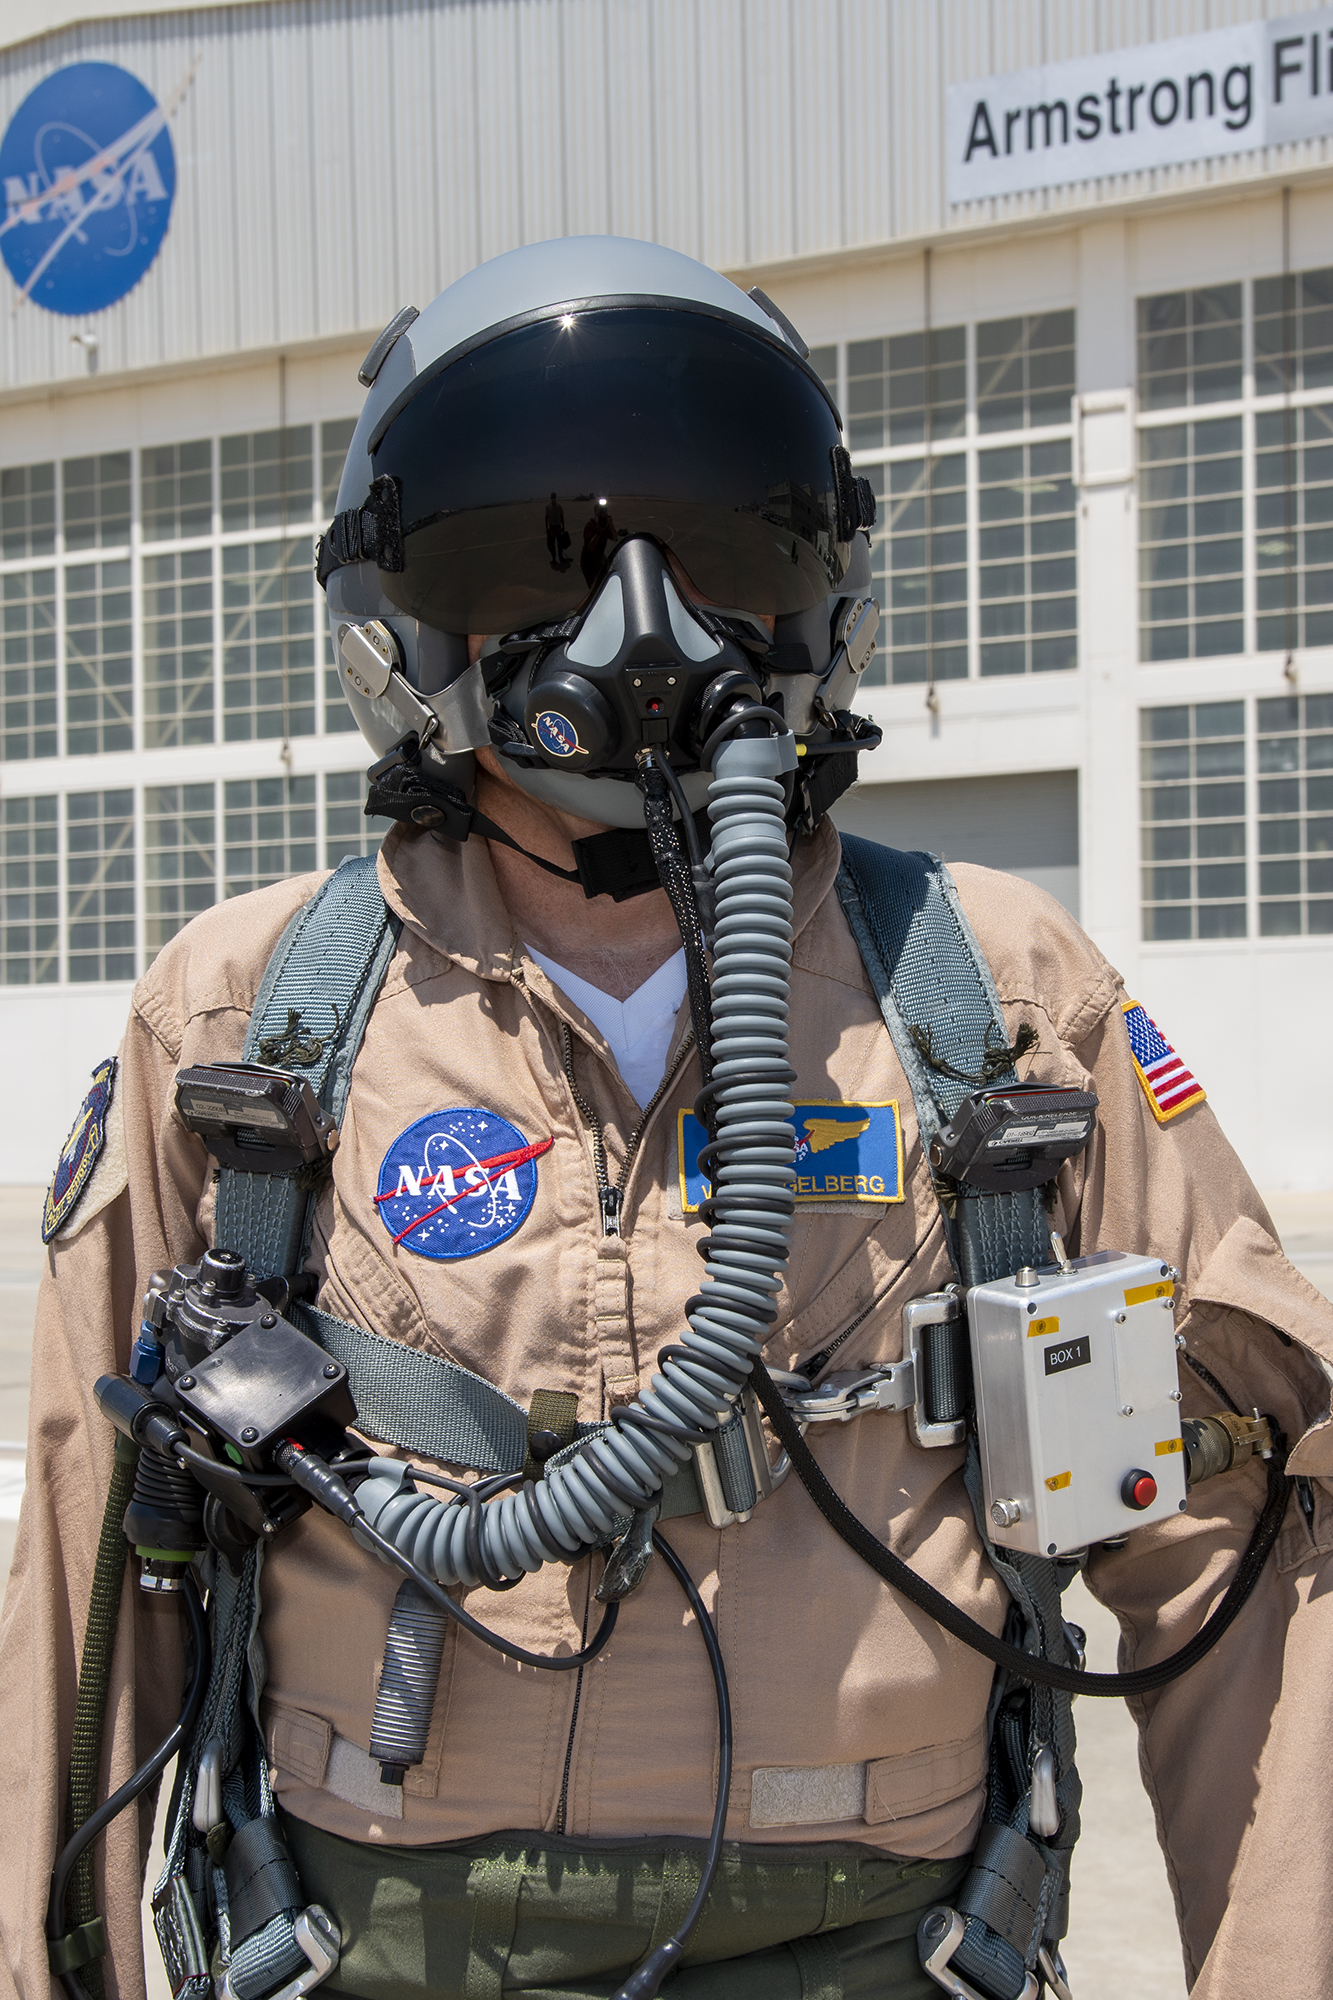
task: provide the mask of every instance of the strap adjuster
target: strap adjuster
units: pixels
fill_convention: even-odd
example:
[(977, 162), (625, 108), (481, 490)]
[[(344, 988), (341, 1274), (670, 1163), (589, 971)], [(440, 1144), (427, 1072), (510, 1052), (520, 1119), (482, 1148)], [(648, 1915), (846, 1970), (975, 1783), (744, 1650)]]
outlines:
[[(325, 1980), (336, 1968), (339, 1962), (342, 1939), (339, 1924), (322, 1905), (313, 1903), (295, 1916), (293, 1924), (293, 1939), (308, 1960), (307, 1969), (269, 1996), (266, 2000), (300, 2000)], [(219, 2000), (238, 2000), (229, 1967), (218, 1990)]]
[[(984, 1994), (951, 1968), (951, 1962), (965, 1936), (965, 1920), (958, 1911), (947, 1905), (940, 1905), (929, 1910), (921, 1920), (917, 1933), (918, 1952), (922, 1968), (930, 1979), (954, 2000), (993, 2000), (993, 1996)], [(1027, 1971), (1024, 1985), (1016, 2000), (1038, 2000), (1039, 1989), (1038, 1979)]]

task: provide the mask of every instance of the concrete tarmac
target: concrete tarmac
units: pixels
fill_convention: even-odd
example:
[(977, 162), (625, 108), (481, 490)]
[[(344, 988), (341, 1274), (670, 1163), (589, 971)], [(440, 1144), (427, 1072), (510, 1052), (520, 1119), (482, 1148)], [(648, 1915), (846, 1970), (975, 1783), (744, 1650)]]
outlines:
[[(1076, 2000), (1185, 2000), (1186, 1992), (1172, 1898), (1149, 1804), (1139, 1779), (1136, 1732), (1123, 1702), (1081, 1699), (1075, 1709), (1084, 1792), (1083, 1833), (1074, 1859), (1071, 1931), (1064, 1952)], [(0, 1188), (0, 1589), (9, 1572), (22, 1489), (34, 1307), (43, 1254), (39, 1233), (42, 1189)], [(1333, 1299), (1333, 1197), (1331, 1192), (1266, 1197), (1289, 1256), (1320, 1289)], [(1115, 1670), (1118, 1629), (1115, 1620), (1077, 1582), (1065, 1596), (1067, 1616), (1088, 1631), (1088, 1665), (1097, 1672)], [(169, 1989), (144, 1913), (150, 2000), (170, 2000)], [(161, 1825), (146, 1876), (151, 1886), (160, 1868)], [(170, 1791), (170, 1772), (161, 1795)]]

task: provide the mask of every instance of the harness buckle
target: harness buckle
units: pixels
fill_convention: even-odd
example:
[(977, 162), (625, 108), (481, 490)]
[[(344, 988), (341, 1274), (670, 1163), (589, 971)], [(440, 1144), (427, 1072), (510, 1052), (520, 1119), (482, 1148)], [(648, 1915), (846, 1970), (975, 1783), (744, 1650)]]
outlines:
[(771, 1371), (796, 1422), (803, 1426), (826, 1422), (847, 1422), (861, 1415), (877, 1411), (904, 1411), (912, 1408), (917, 1400), (917, 1365), (914, 1355), (903, 1360), (830, 1375), (817, 1388), (810, 1386), (803, 1376)]
[[(931, 1980), (954, 2000), (992, 2000), (951, 1968), (951, 1960), (964, 1939), (966, 1921), (958, 1911), (946, 1904), (930, 1909), (921, 1920), (916, 1934), (921, 1967)], [(1017, 2000), (1038, 2000), (1040, 1989), (1037, 1977), (1029, 1971)], [(1059, 2000), (1069, 2000), (1066, 1987)]]
[[(269, 1996), (266, 2000), (299, 2000), (318, 1986), (335, 1970), (339, 1962), (342, 1941), (340, 1927), (332, 1915), (321, 1905), (313, 1903), (295, 1917), (293, 1924), (294, 1940), (309, 1961), (307, 1969)], [(239, 2000), (232, 1986), (230, 1967), (217, 1989), (217, 2000)]]

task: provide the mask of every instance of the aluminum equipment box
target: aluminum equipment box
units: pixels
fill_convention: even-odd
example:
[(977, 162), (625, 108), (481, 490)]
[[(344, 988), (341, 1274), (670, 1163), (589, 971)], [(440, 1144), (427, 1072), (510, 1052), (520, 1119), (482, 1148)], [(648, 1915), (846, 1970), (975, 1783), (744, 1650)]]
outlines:
[[(1175, 1272), (1158, 1260), (1107, 1250), (1073, 1262), (1067, 1271), (1051, 1265), (970, 1289), (967, 1302), (985, 1501), (995, 1545), (1051, 1556), (1105, 1541), (1183, 1510), (1186, 1503), (1173, 1306)], [(1147, 1487), (1132, 1489), (1144, 1473), (1156, 1483), (1156, 1497), (1139, 1505)]]

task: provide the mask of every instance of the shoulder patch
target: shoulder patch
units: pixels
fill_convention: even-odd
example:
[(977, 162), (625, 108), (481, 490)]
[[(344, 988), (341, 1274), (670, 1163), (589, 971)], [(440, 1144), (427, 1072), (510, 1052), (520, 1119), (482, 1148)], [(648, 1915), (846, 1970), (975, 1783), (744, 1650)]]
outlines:
[[(903, 1200), (903, 1154), (898, 1102), (868, 1104), (808, 1101), (794, 1105), (796, 1204), (831, 1203), (889, 1203)], [(697, 1159), (708, 1142), (705, 1128), (690, 1110), (678, 1113), (678, 1169), (682, 1209), (685, 1215), (696, 1214), (706, 1196), (706, 1183)]]
[(114, 1056), (99, 1064), (92, 1073), (92, 1082), (60, 1155), (45, 1200), (41, 1233), (43, 1242), (48, 1243), (67, 1225), (87, 1190), (105, 1146), (113, 1101), (117, 1064)]
[(441, 1110), (415, 1122), (392, 1142), (381, 1165), (375, 1202), (379, 1216), (395, 1244), (427, 1258), (446, 1261), (474, 1256), (497, 1246), (520, 1227), (531, 1209), (537, 1189), (537, 1160), (552, 1148), (553, 1138), (531, 1143), (504, 1117), (477, 1107)]
[(1139, 1003), (1126, 1001), (1122, 1008), (1135, 1070), (1157, 1123), (1163, 1124), (1192, 1106), (1206, 1100), (1206, 1093)]

